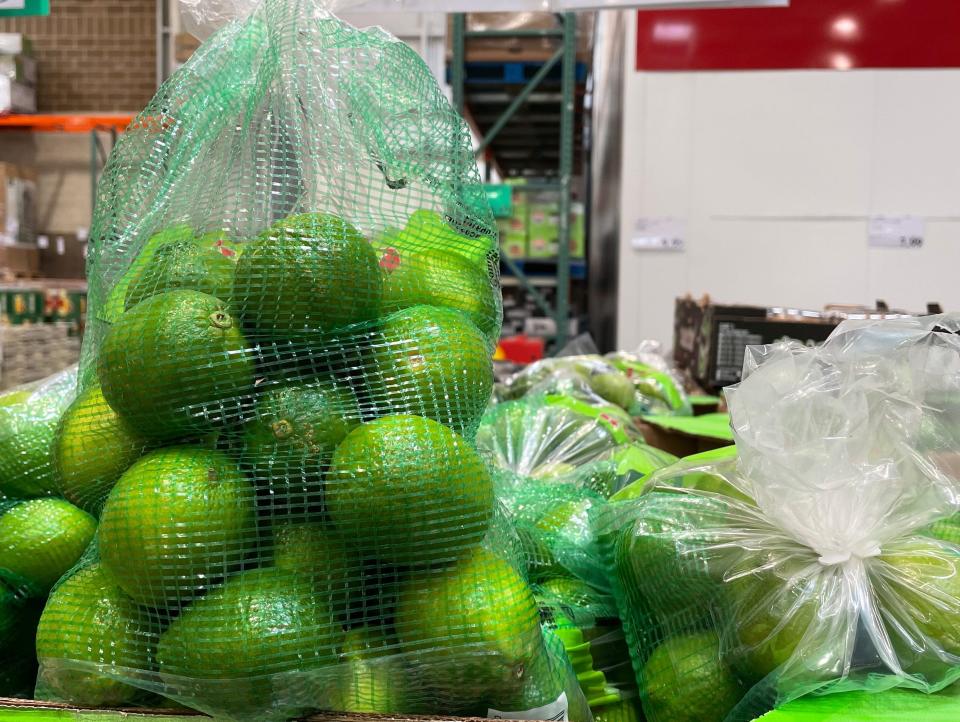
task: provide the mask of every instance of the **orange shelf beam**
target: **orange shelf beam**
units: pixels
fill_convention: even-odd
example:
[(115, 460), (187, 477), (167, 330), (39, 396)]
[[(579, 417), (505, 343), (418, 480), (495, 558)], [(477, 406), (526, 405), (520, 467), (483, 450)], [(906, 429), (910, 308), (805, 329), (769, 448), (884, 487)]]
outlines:
[(0, 129), (25, 130), (43, 132), (90, 132), (96, 130), (114, 130), (121, 132), (126, 129), (134, 117), (132, 114), (76, 114), (68, 115), (46, 114), (13, 114), (0, 117)]

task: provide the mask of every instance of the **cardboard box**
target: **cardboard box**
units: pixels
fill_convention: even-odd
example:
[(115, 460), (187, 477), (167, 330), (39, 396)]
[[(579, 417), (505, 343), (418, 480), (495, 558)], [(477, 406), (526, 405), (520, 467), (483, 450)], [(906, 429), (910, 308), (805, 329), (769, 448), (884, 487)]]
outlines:
[(528, 214), (528, 258), (556, 258), (557, 252), (559, 217), (559, 203), (555, 198), (547, 199), (542, 195), (530, 200)]
[[(732, 445), (732, 438), (724, 438), (712, 433), (699, 433), (696, 429), (696, 422), (691, 423), (689, 429), (669, 427), (647, 420), (636, 420), (646, 442), (650, 445), (668, 452), (682, 458), (714, 449), (726, 447)], [(725, 414), (710, 414), (720, 421), (725, 417), (728, 423), (730, 418)], [(704, 425), (709, 427), (711, 419)], [(702, 420), (707, 416), (696, 417)]]
[(0, 245), (0, 275), (9, 278), (33, 278), (39, 274), (39, 252), (37, 248), (25, 246)]
[(42, 233), (37, 235), (36, 240), (40, 255), (40, 273), (43, 277), (58, 279), (85, 279), (85, 268), (87, 243), (75, 234), (54, 234)]
[(36, 244), (36, 220), (37, 202), (36, 175), (33, 169), (8, 163), (0, 162), (0, 244)]
[(0, 75), (0, 114), (19, 113), (37, 113), (36, 91), (33, 86), (18, 82), (7, 76)]
[(840, 319), (832, 317), (771, 316), (764, 307), (713, 304), (708, 297), (700, 301), (687, 297), (676, 299), (674, 330), (674, 362), (678, 369), (687, 373), (705, 389), (715, 391), (740, 380), (746, 347), (750, 345), (765, 345), (784, 339), (791, 339), (810, 344), (823, 342), (838, 324)]
[(507, 257), (517, 259), (523, 259), (528, 256), (526, 224), (524, 220), (515, 218), (498, 219), (498, 226), (500, 234), (500, 242), (502, 253)]

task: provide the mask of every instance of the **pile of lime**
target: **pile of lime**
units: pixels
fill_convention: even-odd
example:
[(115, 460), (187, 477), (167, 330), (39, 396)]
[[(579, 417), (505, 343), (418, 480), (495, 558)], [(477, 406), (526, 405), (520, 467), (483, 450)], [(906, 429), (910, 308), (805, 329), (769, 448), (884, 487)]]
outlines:
[(58, 579), (81, 559), (95, 533), (96, 521), (91, 515), (64, 499), (53, 496), (57, 487), (53, 451), (58, 419), (74, 394), (78, 370), (74, 367), (40, 382), (6, 392), (0, 398), (0, 697), (32, 696), (37, 672), (35, 637), (39, 616), (48, 594)]
[(488, 707), (510, 710), (536, 696), (557, 698), (563, 680), (536, 678), (543, 647), (534, 595), (505, 548), (488, 541), (496, 518), (493, 482), (472, 441), (492, 389), (492, 341), (499, 328), (499, 297), (487, 263), (490, 240), (464, 237), (433, 212), (417, 211), (404, 227), (369, 238), (350, 222), (333, 214), (303, 213), (280, 219), (255, 238), (236, 243), (223, 232), (203, 233), (176, 226), (150, 238), (97, 314), (106, 330), (94, 349), (94, 371), (61, 421), (54, 445), (59, 492), (99, 520), (95, 555), (54, 590), (39, 624), (40, 686), (77, 704), (118, 705), (134, 701), (144, 688), (214, 714), (293, 714), (322, 707), (350, 712), (486, 714)]

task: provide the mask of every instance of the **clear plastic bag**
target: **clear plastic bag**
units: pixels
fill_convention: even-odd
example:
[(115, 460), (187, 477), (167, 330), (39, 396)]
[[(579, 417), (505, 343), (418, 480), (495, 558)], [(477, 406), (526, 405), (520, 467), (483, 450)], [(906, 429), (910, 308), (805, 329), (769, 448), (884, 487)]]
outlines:
[(628, 638), (647, 718), (653, 722), (684, 720), (751, 720), (770, 707), (805, 694), (907, 687), (933, 693), (960, 678), (960, 546), (930, 532), (958, 513), (957, 392), (960, 387), (960, 318), (939, 317), (842, 324), (820, 348), (791, 344), (750, 349), (743, 383), (726, 391), (737, 441), (737, 457), (716, 461), (682, 462), (652, 475), (641, 495), (608, 505), (592, 520), (603, 543)]
[(960, 383), (960, 340), (956, 316), (842, 324), (819, 349), (786, 344), (750, 350), (742, 384), (727, 391), (739, 456), (717, 461), (682, 462), (653, 475), (640, 496), (607, 506), (594, 520), (603, 542), (631, 647), (647, 718), (655, 722), (683, 719), (749, 720), (771, 707), (804, 694), (908, 687), (933, 693), (960, 678), (957, 618), (960, 611), (960, 550), (943, 531), (960, 501), (956, 461), (957, 388)]
[(636, 390), (638, 407), (636, 414), (665, 414), (683, 416), (692, 415), (692, 407), (681, 380), (662, 354), (658, 343), (653, 341), (644, 341), (634, 351), (620, 351), (609, 353), (604, 357), (608, 363), (628, 377)]
[(380, 30), (356, 30), (330, 14), (324, 1), (264, 0), (216, 31), (165, 85), (119, 140), (101, 179), (88, 259), (90, 318), (81, 361), (83, 384), (70, 427), (97, 443), (85, 466), (60, 455), (62, 490), (99, 516), (96, 540), (80, 563), (55, 586), (37, 631), (38, 694), (82, 705), (126, 705), (159, 694), (213, 715), (233, 719), (283, 719), (323, 708), (351, 712), (515, 715), (562, 701), (574, 722), (591, 721), (564, 659), (551, 653), (510, 521), (498, 514), (491, 473), (475, 449), (474, 436), (492, 389), (492, 345), (500, 320), (496, 234), (465, 126), (413, 49)]
[(518, 400), (503, 402), (490, 408), (481, 421), (477, 436), (477, 447), (495, 466), (513, 471), (522, 476), (547, 477), (564, 475), (587, 463), (597, 460), (621, 446), (637, 442), (642, 438), (629, 416), (619, 407), (609, 405), (593, 395), (547, 394), (534, 394)]

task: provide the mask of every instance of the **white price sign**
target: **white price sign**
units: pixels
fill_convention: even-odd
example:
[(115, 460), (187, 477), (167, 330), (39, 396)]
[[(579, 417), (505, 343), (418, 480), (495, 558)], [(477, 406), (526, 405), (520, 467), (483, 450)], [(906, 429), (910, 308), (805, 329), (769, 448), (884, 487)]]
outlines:
[(637, 251), (665, 251), (680, 252), (684, 251), (685, 222), (680, 219), (669, 217), (651, 217), (637, 219), (631, 239), (631, 247)]
[(25, 9), (25, 0), (0, 0), (0, 10)]
[(924, 219), (916, 216), (874, 216), (869, 219), (868, 226), (868, 245), (872, 247), (893, 248), (918, 249), (923, 248), (925, 226)]

